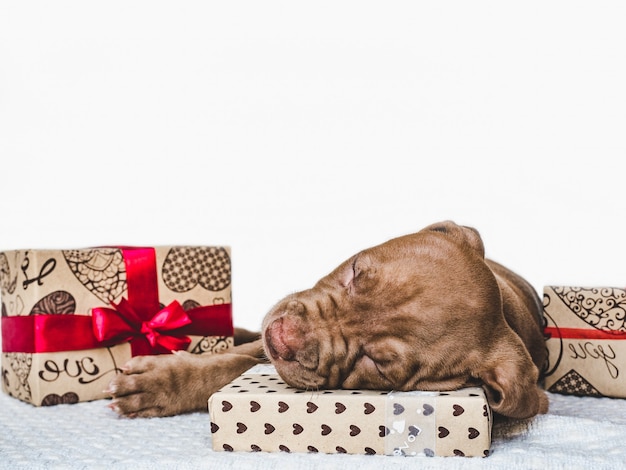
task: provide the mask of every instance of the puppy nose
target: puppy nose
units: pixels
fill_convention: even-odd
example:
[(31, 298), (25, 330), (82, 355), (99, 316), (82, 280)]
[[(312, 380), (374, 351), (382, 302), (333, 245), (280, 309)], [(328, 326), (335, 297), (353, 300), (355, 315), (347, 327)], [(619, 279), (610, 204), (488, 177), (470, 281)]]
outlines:
[(273, 359), (281, 359), (287, 361), (293, 361), (295, 358), (295, 351), (301, 343), (300, 335), (294, 321), (288, 316), (282, 316), (271, 323), (267, 330), (267, 342), (270, 354)]
[(277, 311), (282, 312), (266, 329), (266, 336), (269, 352), (273, 359), (281, 359), (287, 361), (292, 361), (296, 360), (296, 353), (304, 348), (305, 340), (309, 329), (306, 319), (306, 308), (304, 304), (297, 300), (291, 300), (285, 304)]

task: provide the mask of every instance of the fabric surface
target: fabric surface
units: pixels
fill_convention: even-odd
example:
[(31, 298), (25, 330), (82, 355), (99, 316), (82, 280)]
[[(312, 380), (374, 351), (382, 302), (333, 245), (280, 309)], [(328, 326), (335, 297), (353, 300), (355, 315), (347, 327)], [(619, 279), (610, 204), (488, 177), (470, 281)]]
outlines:
[(232, 453), (212, 451), (209, 416), (206, 412), (165, 418), (137, 419), (120, 418), (107, 408), (108, 400), (40, 408), (24, 403), (0, 393), (0, 469), (97, 469), (101, 468), (166, 469), (280, 469), (353, 468), (378, 470), (410, 468), (431, 469), (509, 469), (513, 468), (546, 469), (613, 469), (626, 467), (626, 399), (586, 398), (549, 394), (551, 408), (548, 414), (524, 421), (500, 420), (495, 423), (490, 457), (484, 458), (440, 457), (412, 457), (267, 453)]

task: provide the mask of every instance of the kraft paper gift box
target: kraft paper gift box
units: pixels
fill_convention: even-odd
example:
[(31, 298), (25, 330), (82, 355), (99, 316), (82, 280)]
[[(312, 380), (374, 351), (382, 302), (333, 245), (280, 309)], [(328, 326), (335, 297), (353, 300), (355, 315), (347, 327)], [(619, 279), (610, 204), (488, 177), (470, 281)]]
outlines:
[(492, 417), (483, 389), (477, 387), (448, 392), (386, 392), (362, 390), (333, 390), (307, 391), (294, 389), (286, 385), (271, 366), (256, 366), (211, 396), (209, 403), (213, 449), (217, 451), (319, 452), (326, 453), (377, 454), (409, 456), (488, 456), (490, 448)]
[(546, 389), (551, 392), (584, 396), (602, 396), (626, 398), (626, 296), (626, 290), (612, 287), (591, 287), (545, 286), (543, 299), (546, 343), (549, 355), (546, 367)]
[(4, 393), (37, 406), (93, 400), (105, 397), (104, 391), (111, 379), (132, 356), (167, 353), (173, 350), (184, 349), (194, 353), (214, 353), (233, 345), (233, 330), (231, 310), (231, 266), (229, 249), (225, 247), (108, 247), (70, 250), (30, 250), (0, 252), (0, 280), (2, 307), (2, 385)]

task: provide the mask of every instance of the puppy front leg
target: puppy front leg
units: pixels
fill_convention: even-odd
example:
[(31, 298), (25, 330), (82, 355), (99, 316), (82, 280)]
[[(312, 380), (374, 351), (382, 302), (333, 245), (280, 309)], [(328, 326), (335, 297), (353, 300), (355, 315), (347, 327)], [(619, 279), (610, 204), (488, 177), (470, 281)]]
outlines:
[(243, 328), (235, 327), (234, 332), (234, 342), (235, 346), (242, 345), (240, 344), (250, 343), (255, 341), (261, 338), (261, 332), (254, 332), (247, 330)]
[(215, 392), (253, 366), (266, 361), (261, 340), (257, 339), (251, 342), (245, 342), (224, 352), (210, 355), (191, 354), (185, 351), (179, 351), (169, 355), (147, 356), (138, 356), (131, 359), (123, 368), (123, 373), (116, 375), (111, 382), (107, 391), (113, 398), (110, 407), (122, 415), (130, 417), (146, 417), (167, 416), (194, 411), (207, 410), (207, 400)]

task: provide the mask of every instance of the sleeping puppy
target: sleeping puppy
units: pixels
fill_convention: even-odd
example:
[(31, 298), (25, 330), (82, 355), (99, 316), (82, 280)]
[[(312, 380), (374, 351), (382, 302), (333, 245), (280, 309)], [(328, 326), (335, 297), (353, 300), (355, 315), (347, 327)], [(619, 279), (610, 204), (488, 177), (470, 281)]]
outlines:
[(546, 354), (541, 327), (541, 303), (535, 291), (526, 281), (497, 263), (485, 259), (483, 242), (476, 230), (443, 221), (428, 227), (415, 234), (397, 238), (359, 253), (346, 261), (310, 289), (289, 296), (277, 304), (263, 319), (262, 336), (238, 328), (235, 335), (236, 346), (227, 352), (215, 355), (194, 355), (184, 352), (160, 356), (142, 356), (133, 358), (110, 384), (109, 391), (114, 399), (110, 406), (121, 414), (129, 416), (161, 416), (206, 409), (207, 397), (256, 363), (269, 359), (286, 382), (294, 387), (312, 390), (331, 388), (391, 390), (450, 390), (468, 386), (483, 385), (494, 412), (513, 418), (526, 418), (548, 411), (547, 396), (537, 385)]

